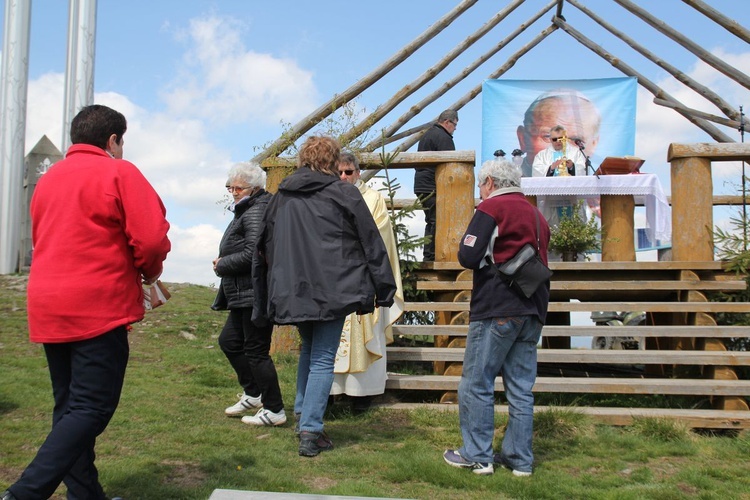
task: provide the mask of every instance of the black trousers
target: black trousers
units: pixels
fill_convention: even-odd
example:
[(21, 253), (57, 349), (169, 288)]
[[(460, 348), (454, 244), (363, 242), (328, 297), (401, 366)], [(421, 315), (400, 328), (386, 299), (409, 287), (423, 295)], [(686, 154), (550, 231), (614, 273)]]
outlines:
[(122, 326), (91, 339), (76, 342), (44, 345), (50, 373), (55, 404), (52, 429), (33, 460), (27, 467), (18, 481), (8, 489), (16, 498), (25, 500), (48, 499), (62, 482), (66, 484), (68, 500), (102, 500), (106, 498), (98, 479), (98, 472), (94, 464), (95, 456), (94, 450), (96, 438), (104, 431), (118, 406), (129, 356), (129, 347), (126, 327)]
[(227, 320), (219, 336), (219, 344), (221, 348), (237, 375), (238, 381), (244, 390), (245, 394), (255, 397), (261, 395), (261, 399), (265, 408), (275, 413), (284, 408), (276, 370), (270, 352), (273, 326), (257, 327), (251, 322), (252, 308), (241, 308), (230, 310)]
[(423, 261), (435, 261), (435, 242), (436, 220), (436, 196), (434, 192), (432, 193), (417, 193), (418, 198), (419, 198), (425, 214), (425, 237), (429, 236), (430, 240), (424, 244), (423, 251)]

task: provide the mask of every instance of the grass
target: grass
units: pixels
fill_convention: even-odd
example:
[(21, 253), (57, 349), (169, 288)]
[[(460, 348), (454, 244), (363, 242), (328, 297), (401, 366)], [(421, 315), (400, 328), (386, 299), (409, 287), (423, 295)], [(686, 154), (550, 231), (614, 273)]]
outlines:
[[(225, 315), (209, 310), (214, 291), (206, 287), (173, 284), (171, 303), (150, 313), (131, 333), (131, 357), (120, 407), (109, 426), (97, 442), (97, 463), (106, 492), (128, 499), (207, 499), (216, 488), (332, 495), (438, 499), (456, 497), (464, 499), (523, 498), (679, 499), (683, 498), (750, 499), (750, 433), (700, 435), (664, 419), (638, 419), (630, 427), (601, 426), (564, 406), (535, 415), (535, 472), (533, 478), (514, 478), (504, 469), (484, 478), (444, 465), (441, 454), (445, 448), (461, 445), (457, 413), (420, 409), (407, 412), (379, 409), (354, 417), (345, 405), (335, 405), (325, 423), (337, 449), (312, 459), (299, 457), (291, 424), (277, 428), (251, 428), (223, 415), (223, 409), (234, 402), (238, 387), (231, 368), (218, 347), (216, 339)], [(17, 478), (33, 456), (49, 429), (53, 401), (42, 347), (28, 342), (25, 318), (25, 277), (0, 275), (0, 492)], [(275, 355), (287, 410), (292, 407), (296, 369), (294, 354)], [(500, 441), (507, 416), (496, 416), (496, 446)], [(64, 499), (64, 486), (53, 498)]]

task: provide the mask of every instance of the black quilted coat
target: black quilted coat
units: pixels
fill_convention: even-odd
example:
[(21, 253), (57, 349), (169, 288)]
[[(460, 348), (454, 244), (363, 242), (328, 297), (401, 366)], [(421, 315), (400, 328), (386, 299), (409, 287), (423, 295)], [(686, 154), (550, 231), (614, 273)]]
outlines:
[(248, 308), (253, 306), (252, 266), (253, 254), (256, 250), (256, 242), (261, 222), (270, 199), (272, 195), (263, 189), (242, 200), (235, 206), (233, 219), (228, 226), (222, 238), (219, 248), (219, 260), (216, 267), (216, 272), (221, 278), (220, 289), (212, 309), (227, 309)]

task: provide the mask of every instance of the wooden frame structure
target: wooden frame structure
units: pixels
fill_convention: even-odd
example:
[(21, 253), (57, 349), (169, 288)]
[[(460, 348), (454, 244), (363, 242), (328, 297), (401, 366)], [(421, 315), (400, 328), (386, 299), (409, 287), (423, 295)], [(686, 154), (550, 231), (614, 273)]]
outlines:
[[(672, 180), (673, 262), (636, 263), (629, 253), (603, 256), (603, 263), (553, 263), (551, 317), (543, 333), (545, 342), (539, 362), (567, 365), (645, 365), (648, 377), (539, 377), (536, 392), (694, 395), (709, 399), (712, 409), (693, 410), (644, 408), (577, 408), (606, 423), (625, 424), (640, 416), (663, 416), (679, 419), (693, 427), (750, 428), (750, 380), (738, 380), (734, 367), (750, 367), (749, 354), (725, 351), (723, 338), (750, 337), (748, 329), (717, 325), (713, 315), (722, 312), (750, 312), (750, 302), (708, 302), (707, 292), (745, 290), (745, 280), (726, 274), (719, 263), (713, 261), (713, 196), (710, 164), (715, 161), (750, 160), (750, 147), (738, 143), (713, 124), (744, 129), (749, 122), (716, 92), (685, 74), (602, 18), (582, 0), (552, 0), (518, 26), (498, 28), (524, 0), (510, 0), (499, 12), (349, 130), (341, 139), (345, 143), (361, 138), (370, 130), (382, 130), (381, 136), (365, 144), (360, 159), (366, 181), (376, 173), (381, 163), (376, 151), (389, 145), (398, 156), (389, 169), (435, 166), (437, 185), (436, 262), (425, 267), (420, 288), (433, 291), (435, 302), (407, 303), (407, 310), (436, 312), (436, 326), (398, 326), (395, 334), (435, 336), (435, 348), (388, 348), (389, 362), (412, 360), (433, 362), (437, 375), (391, 375), (387, 386), (389, 390), (439, 390), (448, 403), (457, 389), (468, 319), (470, 275), (455, 263), (455, 250), (473, 212), (475, 152), (406, 153), (436, 119), (415, 119), (425, 108), (447, 94), (546, 14), (553, 14), (549, 24), (508, 57), (502, 65), (478, 78), (481, 82), (443, 108), (459, 110), (480, 94), (483, 79), (502, 77), (519, 60), (557, 30), (568, 35), (628, 76), (635, 77), (661, 107), (678, 112), (719, 144), (672, 144), (668, 151)], [(295, 141), (382, 79), (479, 1), (463, 0), (377, 68), (306, 116), (254, 158), (269, 169), (268, 185), (271, 192), (294, 165), (293, 160), (280, 157)], [(593, 42), (562, 15), (567, 6), (590, 19), (720, 110), (724, 117), (689, 108), (627, 64), (615, 54)], [(750, 89), (750, 77), (714, 56), (631, 0), (611, 0), (743, 87)], [(495, 36), (489, 49), (417, 103), (411, 103), (406, 111), (389, 125), (380, 121), (445, 70), (457, 57), (497, 27), (505, 36), (498, 42)], [(612, 328), (569, 326), (570, 311), (645, 311), (650, 319), (647, 327)], [(630, 352), (569, 350), (571, 336), (598, 334), (640, 336), (648, 349)], [(750, 31), (700, 0), (682, 0), (686, 5), (749, 44)], [(633, 197), (618, 197), (603, 218), (609, 220), (634, 209)], [(723, 202), (738, 202), (737, 197), (727, 197)], [(499, 378), (495, 389), (502, 392), (502, 382)], [(394, 409), (409, 406), (394, 403)]]
[[(501, 10), (413, 80), (402, 87), (389, 99), (364, 118), (341, 138), (344, 143), (363, 136), (369, 130), (382, 130), (382, 135), (364, 145), (363, 151), (374, 151), (389, 144), (401, 141), (392, 151), (401, 152), (411, 148), (435, 119), (421, 120), (407, 129), (401, 130), (438, 98), (451, 93), (458, 83), (472, 76), (484, 63), (497, 54), (545, 15), (552, 14), (550, 24), (507, 57), (505, 63), (489, 73), (475, 77), (480, 83), (445, 107), (459, 110), (480, 94), (482, 80), (500, 78), (519, 60), (554, 32), (560, 30), (605, 60), (624, 75), (637, 77), (638, 84), (654, 95), (654, 103), (676, 111), (719, 143), (736, 142), (711, 122), (734, 128), (747, 127), (748, 120), (740, 116), (740, 112), (715, 92), (679, 70), (639, 43), (632, 37), (618, 29), (596, 13), (595, 7), (587, 7), (582, 0), (552, 0), (520, 25), (509, 27), (502, 23), (525, 0), (510, 0)], [(258, 162), (281, 155), (297, 140), (327, 118), (377, 83), (392, 70), (407, 60), (420, 48), (435, 38), (460, 16), (476, 5), (479, 0), (462, 0), (450, 11), (379, 66), (306, 116), (252, 159)], [(589, 39), (562, 15), (566, 6), (570, 6), (626, 44), (636, 52), (664, 70), (688, 88), (722, 111), (723, 117), (691, 109), (624, 62), (622, 58)], [(750, 89), (750, 77), (697, 45), (691, 39), (629, 0), (607, 0), (618, 4), (657, 31), (677, 42), (704, 62), (745, 88)], [(460, 55), (481, 40), (490, 44), (490, 48), (417, 103), (410, 104), (406, 111), (390, 124), (380, 123), (387, 114), (441, 74)], [(682, 0), (686, 5), (705, 16), (707, 22), (715, 23), (746, 43), (750, 43), (750, 30), (710, 6), (702, 0)], [(508, 34), (497, 43), (492, 34), (495, 28)], [(366, 174), (366, 179), (376, 174), (374, 170)]]

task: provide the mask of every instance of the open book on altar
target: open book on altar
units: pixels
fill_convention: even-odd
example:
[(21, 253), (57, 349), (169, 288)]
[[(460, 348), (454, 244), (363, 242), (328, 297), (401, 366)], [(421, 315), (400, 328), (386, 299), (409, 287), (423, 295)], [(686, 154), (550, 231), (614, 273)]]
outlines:
[(639, 173), (639, 169), (645, 161), (641, 158), (629, 156), (625, 156), (623, 157), (606, 157), (602, 162), (600, 166), (595, 173), (598, 175), (618, 175), (635, 173)]

